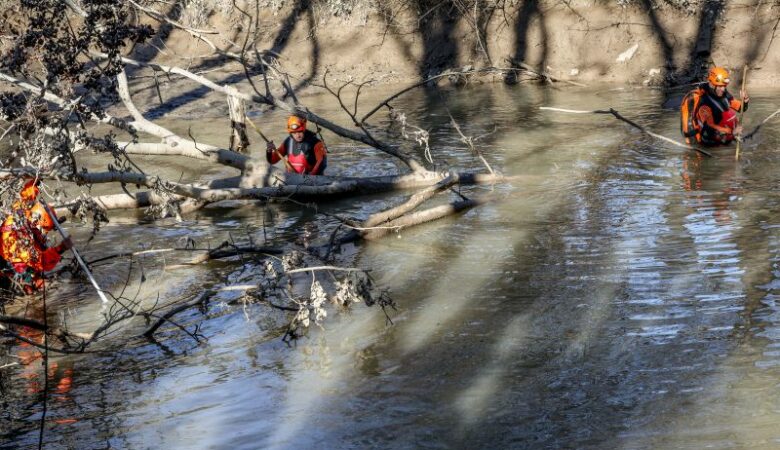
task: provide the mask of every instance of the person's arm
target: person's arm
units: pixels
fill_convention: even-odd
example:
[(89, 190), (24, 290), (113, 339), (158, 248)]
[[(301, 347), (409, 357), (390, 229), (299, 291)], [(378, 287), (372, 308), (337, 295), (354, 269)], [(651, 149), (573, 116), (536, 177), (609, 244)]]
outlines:
[(69, 236), (65, 239), (61, 242), (61, 243), (54, 247), (59, 254), (62, 254), (73, 247), (72, 241), (70, 236)]
[(284, 142), (277, 148), (274, 145), (272, 141), (268, 142), (266, 152), (267, 161), (271, 164), (274, 164), (280, 161), (281, 157), (286, 155), (287, 151)]
[(327, 152), (324, 144), (320, 141), (315, 145), (314, 150), (316, 161), (315, 165), (310, 172), (312, 174), (321, 175), (320, 171), (320, 167), (322, 166), (326, 156)]
[(715, 124), (712, 112), (710, 106), (703, 105), (698, 109), (697, 114), (697, 119), (704, 125), (706, 124), (707, 126), (721, 134), (729, 134), (732, 132), (732, 128), (725, 127)]

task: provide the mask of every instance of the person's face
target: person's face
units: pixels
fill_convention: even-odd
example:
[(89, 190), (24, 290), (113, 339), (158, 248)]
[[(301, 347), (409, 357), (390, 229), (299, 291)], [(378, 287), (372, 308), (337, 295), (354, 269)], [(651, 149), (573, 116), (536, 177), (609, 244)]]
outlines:
[(290, 134), (296, 142), (302, 142), (304, 137), (304, 132), (302, 131), (291, 132)]
[(714, 89), (714, 91), (718, 97), (720, 97), (724, 96), (726, 90), (726, 86), (716, 86)]

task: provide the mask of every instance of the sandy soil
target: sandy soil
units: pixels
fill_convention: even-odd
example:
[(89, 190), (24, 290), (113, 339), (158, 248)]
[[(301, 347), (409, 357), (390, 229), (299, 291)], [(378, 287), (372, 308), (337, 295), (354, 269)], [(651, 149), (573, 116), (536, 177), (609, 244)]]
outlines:
[[(442, 8), (417, 11), (407, 6), (387, 2), (382, 13), (374, 6), (353, 6), (349, 15), (343, 12), (343, 3), (331, 0), (293, 9), (290, 5), (308, 2), (261, 1), (260, 20), (251, 26), (249, 48), (275, 51), (284, 66), (301, 86), (320, 81), (327, 70), (330, 80), (376, 80), (386, 83), (411, 82), (449, 69), (490, 67), (509, 68), (522, 61), (557, 78), (588, 84), (601, 82), (639, 85), (682, 84), (698, 79), (709, 64), (724, 65), (734, 72), (733, 79), (740, 79), (743, 65), (750, 64), (750, 86), (775, 86), (779, 83), (774, 74), (780, 64), (780, 52), (773, 51), (775, 27), (780, 19), (780, 10), (770, 4), (729, 2), (723, 10), (703, 9), (694, 2), (687, 2), (687, 10), (665, 4), (648, 9), (635, 2), (623, 7), (616, 2), (597, 2), (592, 0), (504, 2), (504, 9), (490, 9), (491, 1), (485, 1), (483, 10), (465, 12)], [(208, 15), (189, 8), (168, 11), (176, 20), (219, 32), (208, 37), (221, 47), (237, 51), (246, 39), (246, 22), (222, 0), (200, 0), (197, 4), (213, 11)], [(137, 56), (180, 65), (213, 69), (220, 62), (211, 60), (204, 65), (203, 55), (211, 54), (211, 49), (182, 30), (173, 30), (139, 52)], [(229, 83), (238, 69), (228, 66), (214, 80)], [(507, 80), (503, 74), (479, 77), (486, 81)]]

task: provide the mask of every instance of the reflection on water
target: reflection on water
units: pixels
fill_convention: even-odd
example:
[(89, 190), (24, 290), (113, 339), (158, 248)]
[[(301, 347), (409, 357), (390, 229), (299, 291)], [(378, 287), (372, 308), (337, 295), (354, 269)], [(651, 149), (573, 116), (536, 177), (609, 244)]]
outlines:
[[(780, 444), (780, 306), (780, 190), (775, 178), (780, 162), (775, 151), (780, 135), (769, 125), (736, 164), (732, 149), (718, 149), (713, 160), (653, 141), (609, 117), (539, 112), (538, 105), (586, 109), (611, 106), (653, 130), (672, 137), (679, 135), (676, 113), (658, 109), (664, 98), (654, 91), (608, 91), (494, 86), (447, 92), (415, 92), (397, 106), (430, 131), (437, 165), (468, 169), (480, 168), (451, 131), (443, 100), (470, 136), (496, 131), (478, 142), (492, 166), (519, 177), (512, 188), (496, 186), (493, 195), (503, 199), (453, 218), (401, 233), (359, 248), (354, 264), (371, 268), (379, 283), (391, 289), (400, 309), (390, 327), (376, 309), (356, 308), (351, 314), (329, 317), (326, 327), (291, 348), (280, 342), (278, 329), (285, 317), (260, 305), (239, 308), (227, 304), (237, 293), (220, 294), (205, 314), (195, 310), (181, 318), (188, 327), (200, 323), (209, 343), (199, 345), (172, 331), (157, 344), (131, 339), (144, 325), (130, 324), (118, 334), (132, 343), (117, 353), (57, 357), (49, 381), (63, 401), (50, 401), (48, 448), (367, 448), (777, 448)], [(168, 247), (185, 237), (213, 245), (237, 235), (274, 242), (295, 239), (316, 214), (282, 206), (204, 210), (180, 223), (162, 221), (137, 227), (124, 218), (107, 225), (86, 251), (93, 257), (121, 250)], [(163, 270), (181, 255), (147, 257), (131, 268), (134, 280), (142, 270), (149, 281), (138, 289), (137, 298), (176, 298), (198, 292), (203, 284), (256, 282), (257, 267), (251, 262), (220, 263), (186, 270)], [(0, 449), (35, 445), (41, 404), (33, 370), (23, 365), (0, 369), (6, 409), (0, 417)], [(346, 176), (397, 171), (394, 162), (325, 134), (331, 148), (329, 171)], [(89, 291), (75, 282), (65, 287), (57, 308), (72, 328), (85, 327), (101, 314)], [(404, 197), (398, 194), (328, 204), (329, 212), (362, 217)], [(120, 287), (129, 269), (127, 260), (96, 267), (100, 280)], [(754, 93), (748, 126), (774, 110), (772, 92)], [(167, 165), (162, 170), (192, 178), (194, 169)], [(476, 187), (466, 194), (488, 193), (491, 187)], [(268, 115), (267, 123), (282, 123), (282, 115)], [(205, 127), (198, 132), (218, 136), (220, 130)], [(17, 346), (13, 356), (19, 358), (28, 350)], [(317, 110), (337, 113), (325, 104)]]

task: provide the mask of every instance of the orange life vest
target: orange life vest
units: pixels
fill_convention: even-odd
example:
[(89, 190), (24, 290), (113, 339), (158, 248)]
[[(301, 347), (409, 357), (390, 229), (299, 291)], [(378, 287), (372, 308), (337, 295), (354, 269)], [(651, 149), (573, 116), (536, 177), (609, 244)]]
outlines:
[(700, 141), (701, 133), (701, 124), (696, 119), (696, 113), (700, 102), (706, 91), (700, 86), (695, 89), (687, 93), (683, 98), (681, 105), (681, 131), (687, 143), (690, 144)]

